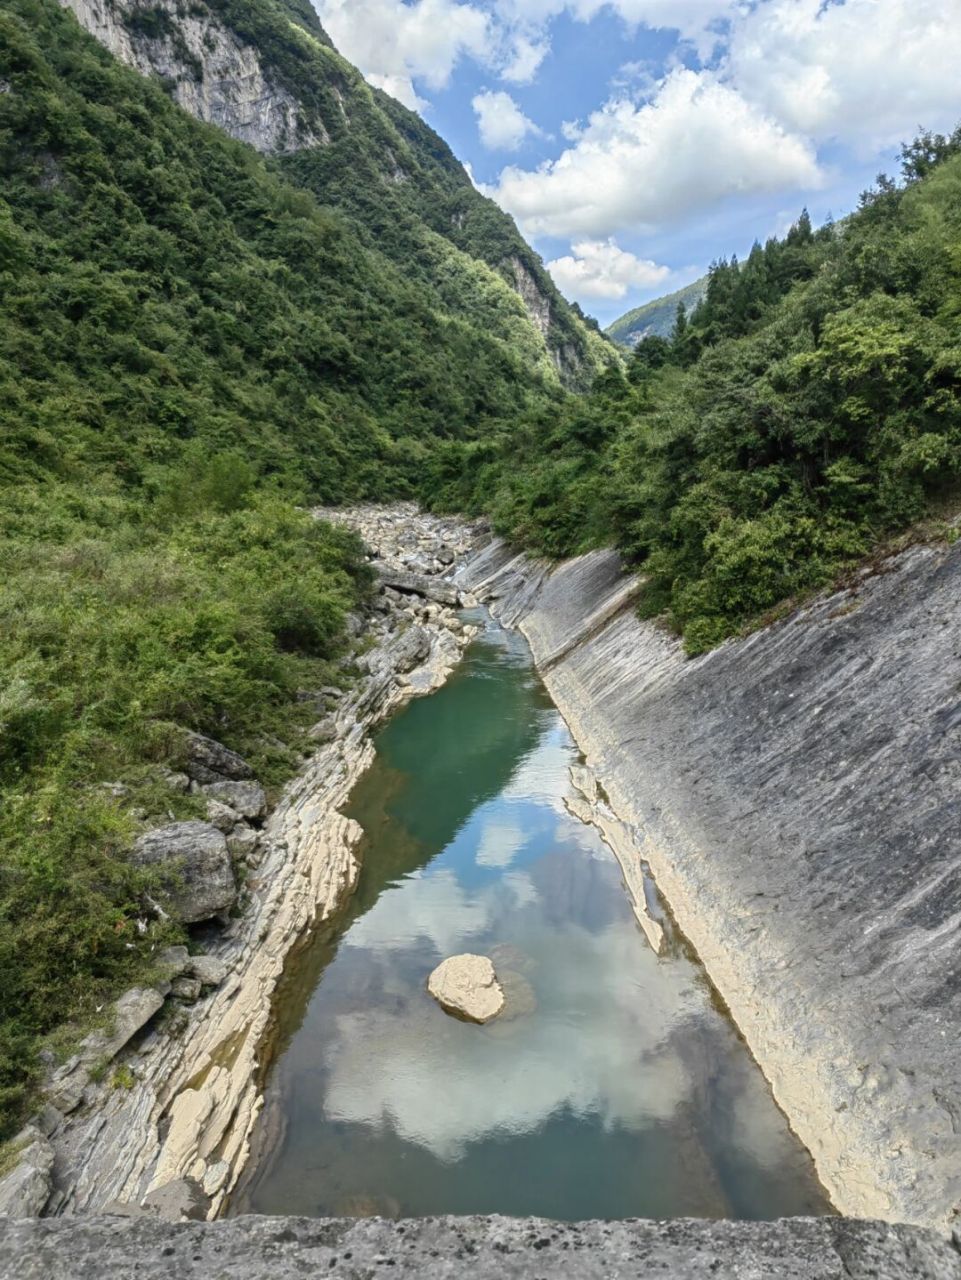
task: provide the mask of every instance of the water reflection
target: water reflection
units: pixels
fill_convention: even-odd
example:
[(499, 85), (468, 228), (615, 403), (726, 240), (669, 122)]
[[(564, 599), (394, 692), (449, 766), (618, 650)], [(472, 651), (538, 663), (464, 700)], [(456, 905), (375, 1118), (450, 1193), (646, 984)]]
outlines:
[[(466, 667), (443, 691), (411, 706), (380, 735), (377, 764), (352, 799), (351, 811), (366, 830), (364, 881), (339, 940), (319, 939), (301, 961), (282, 1004), (283, 1050), (269, 1081), (257, 1160), (233, 1210), (366, 1213), (507, 1212), (567, 1217), (694, 1214), (756, 1216), (825, 1211), (807, 1154), (795, 1142), (759, 1074), (681, 946), (661, 961), (646, 947), (625, 897), (617, 865), (594, 832), (567, 815), (562, 802), (575, 752), (569, 734), (532, 673), (521, 642), (496, 629), (473, 648)], [(508, 994), (508, 1013), (483, 1028), (451, 1019), (426, 995), (425, 978), (441, 957), (466, 949), (491, 954)]]

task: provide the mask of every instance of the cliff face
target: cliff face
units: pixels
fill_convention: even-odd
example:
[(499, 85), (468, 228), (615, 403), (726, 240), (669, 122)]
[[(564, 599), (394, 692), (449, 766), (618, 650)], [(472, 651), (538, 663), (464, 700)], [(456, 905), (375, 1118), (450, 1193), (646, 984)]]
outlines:
[(527, 635), (551, 693), (688, 937), (695, 946), (841, 1212), (944, 1227), (956, 1223), (961, 1194), (961, 1078), (956, 1063), (961, 1025), (961, 703), (958, 686), (961, 633), (961, 545), (916, 547), (841, 593), (806, 607), (788, 621), (687, 662), (675, 641), (629, 608), (630, 583), (613, 552), (595, 552), (551, 571), (495, 543), (459, 579)]
[(591, 332), (557, 292), (542, 265), (507, 215), (479, 193), (445, 143), (415, 114), (369, 85), (334, 49), (311, 10), (293, 0), (101, 0), (60, 0), (87, 30), (120, 59), (146, 75), (160, 76), (181, 108), (263, 152), (288, 160), (287, 176), (362, 223), (379, 249), (412, 274), (423, 273), (433, 286), (449, 271), (438, 259), (430, 237), (441, 236), (450, 250), (493, 269), (518, 297), (545, 356), (544, 371), (575, 387), (589, 383), (596, 369), (617, 358), (601, 337)]
[(118, 58), (146, 75), (156, 74), (169, 84), (176, 103), (200, 120), (218, 126), (236, 138), (264, 152), (288, 152), (306, 146), (321, 145), (329, 140), (322, 122), (307, 125), (296, 99), (268, 75), (256, 50), (243, 44), (201, 4), (185, 10), (179, 0), (159, 0), (148, 9), (111, 0), (60, 0), (64, 7), (71, 9), (82, 25)]

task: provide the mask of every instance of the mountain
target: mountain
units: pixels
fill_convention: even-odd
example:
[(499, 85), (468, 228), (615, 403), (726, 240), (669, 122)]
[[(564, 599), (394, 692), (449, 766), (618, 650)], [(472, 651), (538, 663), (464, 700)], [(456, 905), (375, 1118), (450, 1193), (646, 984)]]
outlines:
[(683, 303), (689, 316), (706, 293), (708, 277), (704, 276), (681, 289), (661, 298), (655, 299), (630, 311), (612, 323), (605, 331), (607, 336), (622, 346), (632, 348), (645, 338), (653, 334), (668, 339), (675, 324), (678, 305)]
[[(374, 245), (452, 311), (467, 310), (479, 290), (491, 290), (492, 282), (477, 279), (477, 262), (485, 264), (520, 298), (537, 340), (525, 342), (531, 360), (552, 365), (567, 385), (587, 385), (596, 367), (610, 359), (600, 340), (558, 293), (542, 263), (519, 234), (512, 220), (477, 190), (444, 141), (417, 116), (388, 95), (368, 85), (358, 71), (337, 53), (307, 0), (194, 0), (188, 7), (179, 0), (63, 0), (84, 27), (121, 60), (145, 74), (157, 76), (180, 107), (275, 158), (285, 177), (315, 194), (320, 202), (349, 214)], [(482, 303), (499, 312), (506, 308), (493, 295)]]

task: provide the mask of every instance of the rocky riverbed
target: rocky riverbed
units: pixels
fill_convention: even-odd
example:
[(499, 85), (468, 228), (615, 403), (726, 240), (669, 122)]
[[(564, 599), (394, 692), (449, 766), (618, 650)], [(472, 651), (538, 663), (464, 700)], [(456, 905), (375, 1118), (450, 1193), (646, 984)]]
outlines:
[(247, 1158), (249, 1136), (260, 1107), (258, 1061), (271, 1024), (271, 998), (290, 951), (307, 930), (330, 918), (355, 886), (359, 867), (354, 853), (362, 830), (339, 811), (372, 758), (371, 730), (408, 698), (434, 690), (448, 677), (474, 632), (455, 612), (462, 593), (448, 581), (452, 569), (478, 541), (478, 529), (401, 506), (315, 513), (358, 530), (370, 547), (379, 584), (369, 616), (353, 620), (358, 645), (349, 662), (357, 674), (345, 691), (333, 688), (312, 692), (319, 718), (311, 733), (317, 748), (268, 816), (265, 794), (245, 761), (214, 740), (190, 735), (184, 775), (172, 775), (172, 785), (195, 791), (207, 799), (207, 819), (159, 825), (143, 834), (131, 854), (135, 861), (159, 870), (176, 866), (178, 872), (153, 906), (190, 925), (206, 921), (207, 955), (189, 956), (186, 948), (170, 948), (157, 959), (162, 978), (153, 986), (133, 989), (118, 1000), (105, 1029), (91, 1034), (66, 1063), (50, 1072), (43, 1106), (14, 1146), (14, 1166), (0, 1182), (0, 1215), (148, 1212), (175, 1219), (216, 1216)]

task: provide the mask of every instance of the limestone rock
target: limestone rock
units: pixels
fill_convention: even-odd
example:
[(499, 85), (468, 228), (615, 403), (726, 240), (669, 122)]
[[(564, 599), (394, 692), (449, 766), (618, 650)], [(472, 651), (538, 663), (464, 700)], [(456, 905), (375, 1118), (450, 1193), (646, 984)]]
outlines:
[(381, 584), (407, 594), (413, 594), (438, 603), (448, 605), (457, 605), (459, 598), (458, 590), (448, 582), (438, 581), (425, 575), (390, 567), (377, 562), (374, 566)]
[(446, 1011), (478, 1023), (486, 1023), (499, 1014), (504, 1006), (504, 995), (496, 977), (493, 965), (489, 958), (467, 953), (447, 958), (431, 974), (428, 981), (428, 991)]
[(185, 744), (186, 760), (183, 769), (191, 779), (199, 783), (211, 783), (226, 780), (244, 780), (253, 777), (253, 770), (243, 758), (216, 740), (194, 732), (186, 734)]
[(206, 805), (206, 819), (213, 826), (226, 835), (233, 831), (241, 820), (240, 814), (228, 805), (212, 798)]
[(196, 820), (171, 823), (148, 832), (137, 840), (131, 855), (136, 866), (159, 869), (164, 874), (165, 886), (158, 894), (163, 909), (182, 923), (195, 923), (228, 910), (236, 899), (236, 888), (229, 853), (224, 835), (211, 824)]
[(223, 982), (227, 975), (228, 969), (226, 963), (218, 957), (213, 955), (198, 955), (191, 958), (190, 963), (190, 972), (205, 986), (216, 986)]
[(431, 648), (430, 634), (423, 628), (418, 626), (411, 626), (399, 636), (391, 646), (391, 651), (398, 671), (404, 673), (409, 672), (429, 657)]
[(76, 1054), (53, 1073), (46, 1090), (48, 1101), (61, 1112), (69, 1112), (78, 1107), (95, 1065), (111, 1061), (145, 1025), (163, 1005), (164, 997), (156, 988), (131, 988), (115, 1002), (111, 1026), (105, 1029), (93, 1032), (83, 1040)]
[(242, 860), (249, 861), (260, 845), (261, 837), (259, 832), (250, 827), (245, 823), (238, 823), (227, 836), (226, 841), (229, 852), (235, 858)]
[(222, 781), (203, 785), (202, 790), (216, 801), (228, 806), (243, 818), (252, 819), (259, 819), (265, 814), (267, 806), (266, 795), (262, 786), (254, 781)]
[(167, 979), (171, 981), (185, 972), (189, 965), (190, 959), (187, 947), (182, 945), (166, 947), (157, 957), (157, 965), (164, 973)]
[(44, 1135), (35, 1126), (28, 1126), (13, 1141), (15, 1163), (8, 1173), (0, 1179), (0, 1217), (22, 1218), (39, 1215), (46, 1204), (52, 1190), (53, 1148)]
[(202, 984), (197, 978), (182, 976), (174, 980), (172, 987), (173, 995), (180, 999), (189, 1003), (195, 1002), (201, 996)]

